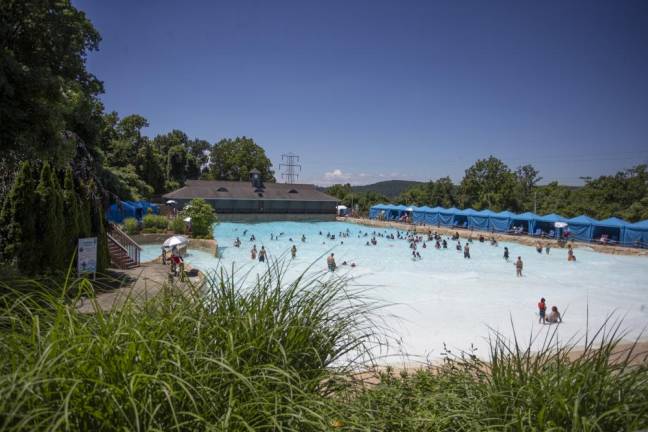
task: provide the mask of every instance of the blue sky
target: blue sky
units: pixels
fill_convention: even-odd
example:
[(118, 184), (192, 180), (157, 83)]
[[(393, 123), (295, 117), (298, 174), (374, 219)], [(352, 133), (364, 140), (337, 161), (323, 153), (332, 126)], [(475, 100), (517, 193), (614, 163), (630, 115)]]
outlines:
[(99, 52), (90, 54), (87, 67), (104, 81), (106, 92), (102, 97), (107, 109), (126, 115), (138, 112), (151, 122), (146, 134), (153, 135), (176, 129), (210, 141), (242, 135), (253, 137), (278, 167), (282, 153), (295, 152), (303, 158), (301, 181), (325, 184), (349, 181), (358, 185), (388, 179), (428, 180), (448, 175), (457, 181), (475, 160), (493, 154), (513, 167), (531, 162), (546, 180), (580, 185), (579, 177), (607, 174), (648, 160), (648, 1), (354, 1), (104, 1), (74, 0), (75, 5), (86, 12), (103, 37)]

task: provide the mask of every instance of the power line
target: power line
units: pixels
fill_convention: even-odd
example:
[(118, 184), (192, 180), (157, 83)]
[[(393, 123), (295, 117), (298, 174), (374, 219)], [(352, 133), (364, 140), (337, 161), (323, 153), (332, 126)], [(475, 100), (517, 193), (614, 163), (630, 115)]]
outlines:
[(301, 171), (300, 157), (298, 155), (291, 153), (282, 154), (282, 162), (279, 166), (280, 170), (285, 170), (281, 173), (281, 177), (285, 179), (286, 183), (293, 184), (298, 178)]

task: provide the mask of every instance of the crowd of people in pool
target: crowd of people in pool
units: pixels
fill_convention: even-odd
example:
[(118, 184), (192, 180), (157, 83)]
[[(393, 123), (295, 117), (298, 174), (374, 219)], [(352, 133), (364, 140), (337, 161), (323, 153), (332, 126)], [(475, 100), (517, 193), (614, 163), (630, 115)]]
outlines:
[[(487, 239), (482, 233), (475, 239), (471, 233), (463, 242), (457, 231), (451, 236), (442, 237), (439, 233), (429, 230), (427, 234), (423, 235), (414, 231), (396, 232), (365, 231), (359, 230), (357, 234), (357, 238), (367, 238), (365, 246), (378, 246), (380, 240), (404, 240), (408, 242), (412, 261), (418, 261), (423, 259), (418, 249), (427, 249), (430, 242), (436, 250), (448, 249), (450, 242), (455, 242), (455, 250), (463, 255), (463, 259), (471, 259), (471, 251), (470, 246), (475, 240), (480, 243), (488, 243), (495, 248), (499, 246), (497, 239), (493, 236)], [(552, 306), (551, 311), (547, 316), (545, 299), (543, 297), (538, 304), (540, 321), (544, 323), (557, 323), (562, 322), (562, 318), (556, 306)], [(250, 259), (266, 262), (268, 255), (264, 245), (257, 249), (255, 235), (251, 233), (249, 240), (253, 245), (250, 251)], [(327, 233), (319, 232), (319, 236), (344, 244), (344, 239), (353, 235), (348, 227), (347, 230), (336, 233)], [(524, 262), (520, 256), (513, 262), (517, 277), (523, 277)], [(550, 254), (551, 250), (550, 245), (537, 241), (535, 248), (539, 254)], [(328, 271), (333, 272), (337, 270), (334, 252), (326, 257)], [(567, 260), (571, 262), (576, 261), (572, 244), (567, 244)], [(290, 249), (291, 258), (296, 258), (298, 250), (293, 238), (289, 236), (288, 241), (293, 243)], [(286, 237), (284, 231), (278, 234), (270, 233), (270, 241), (276, 241)], [(507, 263), (510, 259), (510, 251), (506, 245), (503, 249), (503, 258)], [(344, 261), (341, 266), (357, 267), (357, 263)], [(242, 242), (239, 237), (235, 238), (234, 247), (241, 248)], [(302, 243), (308, 242), (306, 237), (303, 233), (300, 238)], [(243, 230), (243, 236), (247, 237), (247, 230)], [(321, 243), (326, 245), (326, 240)]]
[[(367, 238), (365, 246), (377, 246), (379, 237), (389, 240), (406, 240), (409, 244), (412, 261), (423, 260), (418, 248), (426, 249), (428, 244), (433, 242), (436, 249), (448, 249), (449, 241), (456, 242), (455, 250), (463, 254), (464, 259), (471, 259), (470, 245), (475, 241), (471, 233), (462, 246), (460, 234), (456, 232), (450, 237), (443, 237), (436, 232), (428, 231), (427, 235), (422, 235), (412, 231), (391, 233), (372, 231), (373, 232), (359, 230), (358, 238)], [(253, 244), (250, 254), (251, 259), (265, 262), (267, 258), (267, 253), (264, 246), (261, 246), (261, 250), (257, 250), (256, 244)], [(325, 238), (335, 241), (340, 240), (340, 244), (344, 244), (343, 238), (349, 238), (352, 232), (348, 229), (337, 234), (328, 232)], [(549, 254), (551, 250), (550, 245), (537, 241), (535, 249), (540, 254)], [(520, 255), (514, 263), (517, 277), (522, 277), (524, 264)], [(497, 239), (493, 236), (487, 240), (481, 233), (477, 238), (480, 243), (488, 243), (495, 247), (499, 246)], [(567, 244), (567, 259), (571, 262), (576, 261), (572, 244)], [(285, 233), (281, 232), (278, 234), (270, 233), (270, 241), (279, 240), (284, 237)], [(507, 246), (503, 248), (503, 259), (508, 262), (510, 258), (510, 252)], [(290, 250), (292, 259), (297, 256), (297, 247), (293, 244)], [(235, 238), (234, 247), (241, 248), (242, 242), (239, 237)], [(252, 233), (248, 241), (255, 243), (257, 238)], [(302, 233), (301, 242), (306, 244), (306, 236)], [(247, 230), (243, 230), (243, 236), (247, 236)], [(321, 230), (318, 235), (325, 236)], [(288, 241), (295, 242), (291, 236)], [(337, 267), (328, 265), (329, 269)]]

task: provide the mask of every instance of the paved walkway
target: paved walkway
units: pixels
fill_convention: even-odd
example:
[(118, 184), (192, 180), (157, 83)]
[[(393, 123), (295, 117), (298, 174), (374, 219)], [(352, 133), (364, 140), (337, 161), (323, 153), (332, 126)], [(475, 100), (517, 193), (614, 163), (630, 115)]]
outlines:
[[(116, 307), (118, 307), (129, 297), (139, 300), (145, 300), (158, 294), (169, 279), (169, 266), (154, 262), (142, 263), (138, 268), (124, 270), (112, 269), (110, 270), (117, 282), (115, 288), (104, 290), (96, 294), (96, 301), (100, 309), (104, 311), (109, 311)], [(93, 313), (95, 310), (93, 303), (86, 299), (82, 299), (76, 308), (83, 313)], [(194, 285), (198, 285), (202, 278), (199, 272), (195, 270), (188, 270), (188, 282)], [(176, 280), (180, 288), (186, 285), (177, 279)]]

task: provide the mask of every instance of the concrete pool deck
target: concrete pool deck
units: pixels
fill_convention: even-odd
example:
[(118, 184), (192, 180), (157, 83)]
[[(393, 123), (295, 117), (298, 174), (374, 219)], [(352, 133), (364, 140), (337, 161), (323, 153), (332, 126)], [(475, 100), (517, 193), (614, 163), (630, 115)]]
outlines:
[[(517, 235), (468, 229), (429, 225), (417, 225), (406, 223), (390, 221), (383, 221), (365, 218), (338, 217), (337, 221), (351, 223), (379, 228), (390, 228), (405, 231), (410, 231), (414, 230), (418, 233), (423, 234), (427, 234), (430, 230), (437, 233), (450, 236), (457, 232), (463, 237), (466, 237), (467, 233), (477, 236), (482, 235), (489, 240), (493, 236), (499, 242), (503, 241), (516, 243), (528, 246), (535, 247), (539, 240), (543, 245), (559, 249), (566, 248), (566, 243), (561, 245), (557, 240), (526, 235)], [(588, 248), (597, 252), (619, 255), (648, 256), (648, 249), (643, 249), (613, 245), (596, 243), (586, 243), (575, 241), (568, 241), (575, 248)]]
[[(97, 293), (94, 302), (88, 299), (82, 298), (77, 305), (77, 311), (83, 313), (94, 313), (97, 307), (105, 313), (120, 307), (128, 298), (138, 301), (145, 301), (157, 295), (169, 282), (169, 266), (161, 264), (157, 259), (153, 261), (141, 264), (140, 267), (126, 270), (110, 269), (123, 282), (116, 288)], [(183, 282), (176, 278), (174, 287), (182, 290), (199, 285), (203, 277), (201, 273), (188, 266), (186, 272), (196, 276), (187, 276), (187, 281)]]

